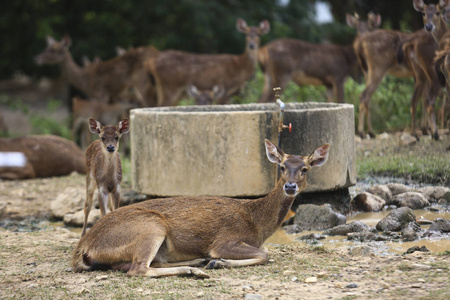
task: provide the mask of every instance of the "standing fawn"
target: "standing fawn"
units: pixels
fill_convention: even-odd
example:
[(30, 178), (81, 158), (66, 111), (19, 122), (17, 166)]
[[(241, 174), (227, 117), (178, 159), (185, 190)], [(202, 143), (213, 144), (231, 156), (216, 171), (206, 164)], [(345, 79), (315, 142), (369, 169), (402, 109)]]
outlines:
[(326, 144), (319, 147), (308, 156), (290, 155), (286, 154), (269, 140), (265, 140), (265, 148), (268, 159), (280, 166), (281, 176), (275, 187), (266, 197), (248, 200), (209, 196), (193, 197), (177, 197), (150, 200), (116, 209), (99, 220), (80, 241), (73, 254), (72, 263), (74, 271), (94, 270), (111, 268), (115, 270), (127, 271), (128, 276), (147, 276), (154, 277), (190, 274), (199, 277), (209, 277), (204, 271), (193, 267), (202, 265), (208, 261), (206, 269), (266, 264), (269, 255), (262, 249), (263, 242), (278, 229), (285, 218), (297, 194), (307, 186), (307, 172), (313, 167), (323, 165), (327, 160), (330, 146)]
[(117, 127), (112, 125), (104, 126), (93, 118), (89, 118), (89, 128), (91, 132), (99, 135), (101, 138), (93, 142), (86, 150), (86, 200), (84, 210), (84, 220), (82, 236), (86, 233), (88, 217), (92, 206), (94, 193), (96, 188), (98, 189), (98, 198), (102, 217), (108, 213), (108, 207), (109, 193), (112, 197), (112, 210), (118, 209), (120, 200), (120, 185), (122, 178), (122, 169), (120, 155), (118, 151), (119, 144), (119, 140), (122, 134), (128, 133), (130, 129), (130, 125), (128, 119), (122, 119)]

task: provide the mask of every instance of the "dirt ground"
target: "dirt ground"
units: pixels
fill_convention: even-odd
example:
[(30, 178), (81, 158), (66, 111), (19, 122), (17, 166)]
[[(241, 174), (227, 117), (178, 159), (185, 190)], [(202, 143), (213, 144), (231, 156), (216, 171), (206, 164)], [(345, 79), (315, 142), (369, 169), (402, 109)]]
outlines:
[[(85, 177), (77, 173), (65, 177), (19, 181), (0, 181), (0, 299), (145, 299), (175, 299), (179, 298), (216, 299), (382, 299), (450, 299), (450, 252), (438, 253), (413, 252), (413, 254), (380, 256), (351, 251), (347, 248), (329, 249), (297, 242), (285, 245), (268, 244), (270, 261), (267, 265), (232, 269), (206, 270), (210, 279), (198, 279), (190, 277), (148, 278), (130, 278), (121, 272), (103, 271), (73, 273), (70, 264), (71, 253), (79, 239), (79, 232), (48, 221), (50, 202), (57, 197), (58, 193), (68, 187), (84, 190)], [(375, 147), (378, 140), (360, 142), (357, 149), (363, 153)], [(123, 191), (130, 189), (130, 181), (124, 180)]]

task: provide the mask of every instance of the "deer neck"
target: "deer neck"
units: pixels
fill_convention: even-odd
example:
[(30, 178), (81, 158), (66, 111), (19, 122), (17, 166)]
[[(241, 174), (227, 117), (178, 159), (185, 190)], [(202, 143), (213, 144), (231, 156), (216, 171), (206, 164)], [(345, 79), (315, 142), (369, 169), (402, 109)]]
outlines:
[(443, 18), (442, 17), (439, 19), (439, 23), (436, 29), (436, 30), (431, 33), (434, 38), (436, 41), (438, 43), (448, 30), (447, 25)]
[(63, 61), (60, 63), (63, 75), (68, 81), (72, 85), (83, 91), (87, 91), (87, 83), (85, 71), (77, 65), (75, 61), (73, 60), (72, 56), (67, 49)]
[(237, 57), (239, 61), (238, 64), (242, 69), (245, 73), (245, 78), (246, 80), (250, 79), (253, 75), (258, 63), (257, 58), (258, 48), (252, 50), (248, 48), (248, 46), (247, 45), (245, 52)]
[(282, 179), (280, 179), (273, 190), (266, 196), (255, 200), (252, 204), (251, 210), (252, 218), (256, 224), (260, 226), (260, 232), (264, 239), (264, 240), (268, 238), (280, 227), (293, 203), (296, 197), (286, 196), (283, 187), (285, 183)]

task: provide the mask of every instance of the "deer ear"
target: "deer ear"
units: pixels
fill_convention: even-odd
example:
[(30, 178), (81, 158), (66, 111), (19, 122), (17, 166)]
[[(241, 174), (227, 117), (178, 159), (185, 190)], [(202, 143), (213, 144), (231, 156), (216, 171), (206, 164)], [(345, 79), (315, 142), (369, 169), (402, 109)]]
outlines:
[(225, 93), (225, 87), (222, 85), (215, 85), (213, 88), (214, 98), (218, 99), (222, 97)]
[(130, 130), (130, 124), (128, 119), (124, 119), (119, 122), (119, 133), (122, 134), (128, 133)]
[(329, 153), (330, 145), (328, 144), (324, 144), (316, 149), (312, 154), (308, 157), (310, 166), (312, 167), (317, 166), (321, 166), (327, 161)]
[(265, 20), (264, 19), (261, 23), (260, 21), (259, 27), (261, 31), (261, 35), (266, 34), (270, 31), (270, 25), (269, 21)]
[(66, 35), (64, 36), (62, 41), (64, 46), (68, 48), (71, 46), (72, 42), (71, 38), (69, 37), (71, 36)]
[(241, 18), (239, 18), (236, 23), (236, 27), (238, 31), (243, 33), (247, 33), (248, 29), (248, 27), (246, 21)]
[(89, 128), (92, 133), (99, 134), (101, 133), (101, 127), (102, 127), (101, 123), (96, 120), (93, 118), (89, 118)]
[(194, 85), (190, 85), (187, 87), (187, 91), (190, 97), (194, 98), (199, 95), (199, 92), (196, 86)]
[(449, 8), (450, 4), (450, 0), (440, 0), (439, 3), (440, 8), (443, 10), (445, 10)]
[(266, 139), (265, 140), (265, 144), (266, 154), (270, 162), (271, 161), (273, 163), (277, 163), (277, 164), (281, 163), (283, 156), (285, 155), (284, 152), (275, 145), (270, 141)]
[(357, 21), (356, 17), (353, 16), (347, 13), (346, 14), (346, 22), (349, 27), (354, 28), (356, 27), (356, 23)]
[[(413, 2), (413, 6), (416, 11), (421, 12), (422, 12), (424, 5), (424, 4), (423, 0), (414, 0)], [(442, 1), (438, 2), (441, 3), (441, 2)]]
[(50, 36), (46, 36), (47, 45), (50, 46), (54, 44), (56, 43), (54, 42), (56, 42), (54, 38)]

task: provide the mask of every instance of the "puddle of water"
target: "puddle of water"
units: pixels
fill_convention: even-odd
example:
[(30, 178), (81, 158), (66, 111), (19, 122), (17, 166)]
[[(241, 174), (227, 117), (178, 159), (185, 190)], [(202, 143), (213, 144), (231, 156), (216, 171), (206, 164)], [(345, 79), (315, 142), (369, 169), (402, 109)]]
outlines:
[[(372, 242), (364, 243), (353, 241), (348, 241), (345, 236), (327, 236), (325, 239), (317, 241), (317, 245), (322, 245), (327, 248), (331, 249), (346, 248), (361, 245), (372, 245), (377, 252), (382, 252), (382, 254), (401, 254), (405, 252), (410, 248), (414, 246), (424, 246), (432, 252), (442, 252), (450, 249), (450, 239), (422, 239), (410, 242)], [(296, 234), (288, 234), (283, 230), (279, 228), (266, 242), (266, 244), (288, 244), (296, 242), (296, 238), (313, 233), (322, 234), (322, 231), (306, 231)], [(347, 223), (359, 221), (373, 227), (391, 211), (385, 211), (383, 212), (368, 212), (358, 213), (347, 217)], [(422, 217), (425, 219), (432, 221), (437, 218), (441, 218), (450, 219), (450, 212), (442, 210), (437, 212), (425, 210), (413, 210), (417, 218)], [(428, 229), (429, 225), (421, 225), (421, 228), (425, 230)]]

